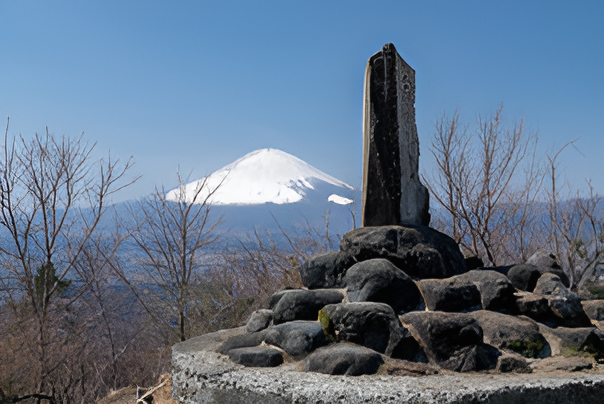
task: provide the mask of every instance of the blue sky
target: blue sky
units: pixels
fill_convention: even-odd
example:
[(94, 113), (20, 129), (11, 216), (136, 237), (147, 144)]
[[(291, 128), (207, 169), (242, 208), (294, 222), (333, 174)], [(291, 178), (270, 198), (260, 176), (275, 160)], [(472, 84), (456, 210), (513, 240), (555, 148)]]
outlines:
[(76, 1), (0, 0), (0, 120), (10, 117), (10, 134), (31, 135), (48, 127), (53, 134), (81, 135), (98, 143), (98, 150), (126, 159), (132, 155), (136, 164), (131, 174), (142, 174), (142, 179), (123, 194), (120, 199), (146, 195), (155, 185), (174, 186), (178, 169), (195, 180), (258, 148), (279, 148), (352, 185), (360, 187), (362, 166), (362, 97), (365, 62), (386, 43), (393, 42), (402, 56), (416, 71), (416, 111), (422, 151), (420, 164), (426, 172), (433, 168), (429, 147), (436, 118), (459, 109), (462, 119), (473, 122), (478, 114), (492, 114), (502, 102), (510, 122), (524, 116), (527, 127), (540, 133), (540, 152), (545, 154), (576, 138), (579, 151), (567, 150), (561, 163), (566, 177), (576, 185), (590, 177), (598, 191), (604, 192), (601, 157), (604, 150), (604, 0), (471, 1), (467, 0), (381, 1), (167, 1), (131, 0)]

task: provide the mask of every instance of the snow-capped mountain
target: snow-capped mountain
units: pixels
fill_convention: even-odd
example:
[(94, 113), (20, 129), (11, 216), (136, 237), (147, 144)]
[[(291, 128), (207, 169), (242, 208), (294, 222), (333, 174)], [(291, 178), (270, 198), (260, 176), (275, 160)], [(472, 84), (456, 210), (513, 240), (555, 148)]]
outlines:
[(207, 199), (208, 203), (214, 206), (221, 205), (259, 205), (269, 203), (280, 205), (294, 203), (311, 198), (316, 200), (319, 194), (324, 194), (326, 190), (330, 195), (323, 195), (324, 200), (342, 205), (351, 204), (353, 200), (340, 194), (349, 194), (353, 187), (333, 177), (326, 174), (295, 156), (279, 150), (270, 148), (253, 151), (230, 164), (199, 180), (187, 184), (182, 187), (171, 190), (166, 196), (168, 200), (194, 202), (201, 203)]

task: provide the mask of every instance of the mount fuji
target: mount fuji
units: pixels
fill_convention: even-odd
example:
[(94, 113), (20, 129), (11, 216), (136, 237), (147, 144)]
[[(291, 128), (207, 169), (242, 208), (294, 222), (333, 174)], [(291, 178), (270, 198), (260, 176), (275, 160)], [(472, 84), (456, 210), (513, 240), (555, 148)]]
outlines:
[[(308, 193), (324, 186), (329, 185), (348, 190), (355, 190), (351, 186), (333, 177), (326, 174), (291, 154), (275, 149), (268, 148), (254, 151), (228, 165), (201, 179), (172, 190), (166, 195), (166, 199), (177, 202), (181, 201), (202, 203), (204, 201), (212, 205), (255, 205), (271, 203), (280, 205), (299, 202), (305, 198)], [(331, 194), (327, 199), (332, 202), (345, 205), (354, 201), (336, 194)], [(199, 195), (194, 198), (199, 189)]]
[(301, 223), (317, 227), (325, 226), (326, 215), (329, 217), (330, 230), (342, 234), (355, 226), (354, 219), (357, 207), (355, 189), (351, 186), (323, 172), (291, 154), (275, 149), (268, 148), (254, 151), (201, 179), (189, 183), (168, 192), (165, 197), (173, 202), (185, 201), (191, 203), (201, 203), (206, 200), (211, 206), (212, 213), (222, 218), (222, 227), (232, 230), (241, 230), (259, 228), (269, 229), (277, 227), (289, 231)]

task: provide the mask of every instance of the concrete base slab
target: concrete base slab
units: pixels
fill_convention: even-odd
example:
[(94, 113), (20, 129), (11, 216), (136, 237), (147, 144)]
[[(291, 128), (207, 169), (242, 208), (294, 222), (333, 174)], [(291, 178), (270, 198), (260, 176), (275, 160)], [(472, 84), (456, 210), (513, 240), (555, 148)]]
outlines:
[(521, 374), (466, 373), (416, 377), (402, 376), (361, 376), (357, 377), (333, 376), (298, 371), (299, 363), (286, 363), (276, 368), (248, 368), (232, 363), (228, 358), (213, 351), (228, 337), (243, 332), (243, 327), (197, 337), (174, 346), (172, 357), (172, 396), (183, 404), (204, 403), (246, 404), (251, 403), (274, 404), (297, 403), (395, 403), (429, 404), (478, 403), (501, 404), (515, 403), (538, 404), (568, 404), (572, 403), (599, 404), (604, 403), (604, 372), (597, 370), (586, 372), (557, 372)]

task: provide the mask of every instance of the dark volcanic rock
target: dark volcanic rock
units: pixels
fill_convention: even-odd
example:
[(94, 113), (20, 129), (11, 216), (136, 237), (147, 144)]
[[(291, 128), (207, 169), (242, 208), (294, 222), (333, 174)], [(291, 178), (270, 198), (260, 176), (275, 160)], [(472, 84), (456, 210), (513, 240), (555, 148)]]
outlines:
[(354, 230), (344, 235), (340, 244), (341, 250), (351, 255), (359, 262), (374, 258), (383, 258), (387, 259), (410, 276), (420, 278), (445, 278), (466, 272), (465, 262), (457, 244), (450, 237), (431, 228), (417, 225), (418, 226), (395, 226), (365, 227)]
[(591, 321), (584, 311), (580, 299), (576, 294), (570, 292), (567, 294), (555, 294), (548, 296), (548, 302), (550, 309), (559, 325), (566, 327), (586, 327), (591, 325)]
[(310, 258), (302, 264), (299, 270), (302, 281), (305, 287), (310, 289), (331, 288), (339, 288), (343, 287), (343, 279), (346, 272), (356, 262), (351, 255), (341, 252), (334, 251), (315, 255)]
[(562, 282), (558, 276), (550, 273), (545, 273), (539, 279), (534, 291), (543, 294), (548, 300), (548, 304), (554, 319), (558, 324), (567, 327), (586, 327), (591, 325), (591, 321), (584, 311), (579, 297), (568, 289)]
[(255, 347), (261, 344), (264, 339), (265, 331), (261, 331), (259, 332), (235, 335), (229, 338), (218, 347), (217, 352), (225, 354), (231, 350), (239, 348)]
[(370, 349), (357, 345), (346, 343), (338, 343), (319, 349), (313, 353), (305, 360), (306, 370), (308, 371), (334, 375), (344, 375), (353, 376), (369, 374), (374, 374), (384, 362), (382, 356), (378, 353)]
[(591, 320), (600, 321), (604, 321), (604, 300), (591, 300), (587, 301), (581, 301), (585, 313)]
[(385, 303), (391, 306), (396, 313), (408, 312), (417, 309), (421, 301), (421, 296), (417, 286), (410, 277), (386, 259), (372, 259), (355, 264), (349, 269), (346, 275), (345, 280), (348, 298), (352, 302), (360, 302), (364, 301)]
[(293, 321), (282, 324), (273, 326), (266, 330), (264, 341), (269, 344), (277, 346), (283, 349), (288, 355), (297, 356), (311, 352), (319, 347), (328, 344), (320, 323), (309, 321)]
[(551, 273), (558, 276), (562, 282), (566, 287), (570, 287), (570, 283), (568, 278), (557, 261), (555, 254), (542, 251), (538, 251), (529, 258), (526, 263), (527, 264), (536, 266), (542, 274)]
[(538, 324), (532, 320), (525, 317), (518, 317), (485, 310), (470, 313), (473, 318), (477, 320), (483, 331), (484, 342), (494, 346), (498, 348), (512, 350), (523, 356), (534, 358), (544, 356), (549, 348), (549, 346), (544, 336), (540, 333)]
[(253, 312), (246, 324), (246, 331), (251, 333), (260, 331), (267, 328), (270, 324), (272, 320), (273, 316), (272, 310), (262, 309)]
[(566, 293), (568, 290), (561, 280), (557, 275), (550, 273), (546, 273), (541, 275), (537, 282), (535, 287), (533, 293), (544, 295), (550, 295), (555, 294)]
[(239, 348), (228, 351), (228, 356), (233, 362), (250, 367), (275, 367), (281, 365), (283, 362), (282, 354), (277, 350), (269, 347), (252, 347), (248, 348)]
[(284, 291), (281, 297), (273, 308), (273, 323), (278, 324), (289, 321), (298, 320), (317, 320), (319, 310), (328, 304), (340, 303), (344, 297), (342, 293), (336, 290), (321, 289), (311, 290), (296, 289)]
[(401, 320), (424, 350), (431, 363), (447, 369), (461, 372), (495, 368), (499, 352), (494, 348), (483, 343), (483, 332), (477, 321), (468, 314), (435, 312), (412, 312), (401, 316)]
[(453, 277), (446, 279), (426, 279), (418, 281), (417, 284), (423, 297), (427, 309), (433, 311), (460, 312), (472, 310), (476, 310), (481, 308), (481, 297), (478, 289), (476, 285), (466, 279), (457, 277)]
[(541, 275), (541, 271), (537, 267), (533, 265), (523, 264), (513, 266), (508, 272), (507, 276), (516, 288), (522, 291), (532, 292), (533, 291), (538, 280)]
[(286, 288), (288, 289), (281, 290), (277, 292), (276, 292), (272, 295), (271, 296), (269, 300), (269, 310), (273, 310), (282, 297), (287, 293), (293, 290), (299, 290), (301, 289), (296, 289)]
[(596, 358), (600, 358), (604, 357), (604, 335), (596, 327), (569, 328), (563, 327), (551, 328), (541, 324), (539, 326), (541, 332), (548, 342), (551, 348), (551, 352), (552, 356), (560, 355), (565, 356), (571, 356), (589, 354)]
[(335, 341), (346, 341), (361, 345), (381, 353), (386, 353), (389, 357), (402, 339), (404, 331), (398, 319), (390, 306), (382, 303), (364, 302), (355, 302), (353, 303), (327, 305), (320, 311), (319, 318), (327, 337)]
[(484, 266), (484, 262), (479, 257), (475, 256), (470, 256), (472, 257), (467, 257), (464, 259), (468, 270), (472, 270), (476, 269), (481, 268)]
[(501, 373), (531, 373), (532, 369), (527, 361), (520, 355), (507, 353), (503, 353), (498, 359), (497, 365), (495, 371)]
[(555, 322), (554, 316), (550, 309), (548, 300), (545, 296), (527, 292), (520, 292), (515, 294), (515, 313), (523, 315), (540, 322), (545, 322), (554, 324)]
[(586, 357), (561, 357), (557, 356), (544, 359), (531, 365), (533, 369), (542, 372), (551, 372), (558, 371), (575, 372), (585, 370), (593, 369), (593, 359)]
[(473, 270), (454, 278), (463, 279), (476, 285), (480, 293), (481, 303), (483, 309), (488, 310), (497, 310), (504, 311), (513, 310), (515, 299), (514, 295), (515, 289), (509, 279), (504, 275), (496, 271), (490, 270)]

